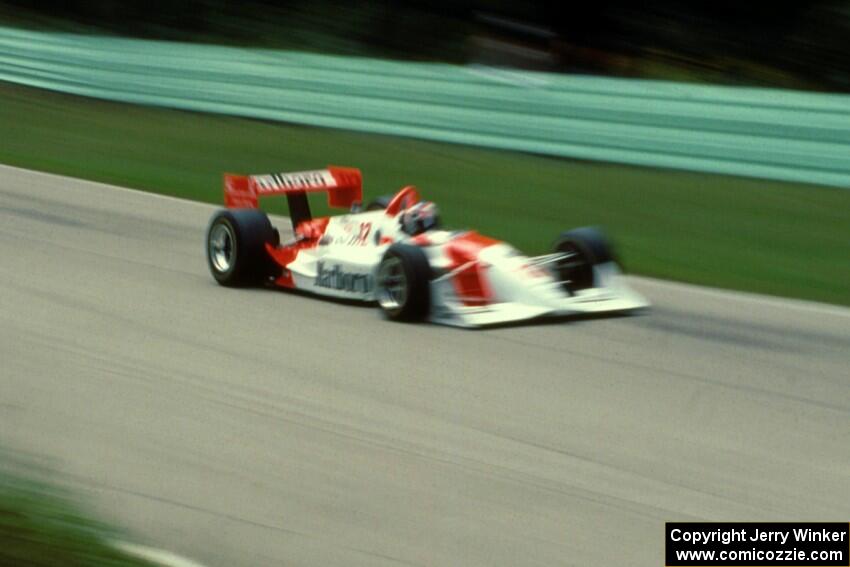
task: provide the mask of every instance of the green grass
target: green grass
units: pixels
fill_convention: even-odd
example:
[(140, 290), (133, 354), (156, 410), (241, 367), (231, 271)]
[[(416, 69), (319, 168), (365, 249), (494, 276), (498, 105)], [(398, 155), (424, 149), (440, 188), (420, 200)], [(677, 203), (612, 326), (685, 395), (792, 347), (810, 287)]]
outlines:
[(0, 83), (0, 162), (215, 203), (221, 203), (221, 172), (259, 173), (316, 168), (329, 164), (357, 166), (363, 170), (367, 198), (394, 191), (404, 184), (416, 184), (426, 198), (438, 202), (446, 225), (472, 227), (509, 241), (528, 253), (544, 253), (559, 231), (578, 225), (599, 224), (609, 230), (629, 271), (652, 276), (728, 288), (850, 305), (850, 191), (817, 186), (559, 159), (384, 136), (298, 126), (97, 101)]
[(48, 567), (153, 567), (148, 563), (132, 558), (112, 547), (108, 542), (117, 535), (115, 531), (85, 515), (77, 504), (67, 494), (44, 482), (31, 480), (4, 472), (0, 474), (0, 565), (9, 566)]

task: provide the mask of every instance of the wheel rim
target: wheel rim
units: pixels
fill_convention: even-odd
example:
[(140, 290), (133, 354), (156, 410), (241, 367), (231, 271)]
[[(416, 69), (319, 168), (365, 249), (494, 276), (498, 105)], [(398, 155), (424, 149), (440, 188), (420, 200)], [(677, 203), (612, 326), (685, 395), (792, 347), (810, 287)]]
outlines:
[(209, 246), (209, 256), (214, 267), (219, 272), (228, 272), (234, 264), (236, 254), (236, 250), (234, 245), (235, 239), (231, 227), (224, 223), (219, 223), (211, 228), (208, 246)]
[(408, 284), (401, 260), (396, 257), (389, 257), (381, 263), (377, 279), (377, 298), (380, 306), (386, 311), (393, 313), (400, 311), (406, 303), (408, 295)]

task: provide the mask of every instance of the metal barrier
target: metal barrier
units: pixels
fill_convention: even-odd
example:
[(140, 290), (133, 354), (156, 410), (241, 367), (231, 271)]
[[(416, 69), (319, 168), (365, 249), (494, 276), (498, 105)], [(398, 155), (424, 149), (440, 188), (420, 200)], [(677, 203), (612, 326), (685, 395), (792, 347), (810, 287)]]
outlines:
[(104, 99), (386, 134), (567, 157), (822, 184), (850, 188), (850, 96), (753, 88), (725, 87), (526, 72), (433, 63), (409, 63), (293, 52), (27, 31), (0, 27), (0, 80)]

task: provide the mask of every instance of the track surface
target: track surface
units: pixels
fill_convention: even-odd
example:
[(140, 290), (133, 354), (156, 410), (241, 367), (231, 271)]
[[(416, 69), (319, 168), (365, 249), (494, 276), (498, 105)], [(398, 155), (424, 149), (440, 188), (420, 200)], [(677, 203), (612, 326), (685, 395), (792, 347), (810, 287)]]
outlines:
[(205, 268), (202, 238), (212, 207), (0, 166), (0, 443), (47, 458), (68, 483), (92, 497), (100, 513), (137, 533), (142, 540), (215, 566), (266, 565), (368, 566), (411, 565), (662, 565), (664, 520), (847, 520), (850, 516), (850, 310), (636, 279), (634, 284), (654, 302), (654, 310), (643, 316), (476, 331), (384, 322), (376, 310), (265, 290), (230, 290), (216, 286)]

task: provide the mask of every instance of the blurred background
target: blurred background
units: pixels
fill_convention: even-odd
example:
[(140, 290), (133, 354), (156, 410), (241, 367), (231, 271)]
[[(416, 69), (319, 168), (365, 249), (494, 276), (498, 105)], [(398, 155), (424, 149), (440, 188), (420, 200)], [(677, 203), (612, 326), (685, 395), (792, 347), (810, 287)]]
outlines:
[(662, 0), (637, 4), (620, 0), (568, 3), (554, 1), (514, 2), (507, 0), (412, 1), (372, 0), (349, 2), (338, 0), (245, 1), (199, 0), (181, 2), (133, 0), (70, 0), (66, 1), (6, 0), (0, 4), (3, 19), (17, 24), (150, 38), (221, 43), (406, 59), (488, 64), (549, 71), (704, 82), (785, 87), (846, 92), (850, 87), (846, 42), (850, 36), (850, 2), (839, 0), (800, 2), (678, 2)]

